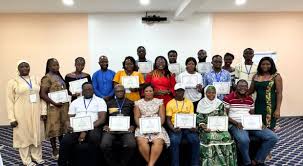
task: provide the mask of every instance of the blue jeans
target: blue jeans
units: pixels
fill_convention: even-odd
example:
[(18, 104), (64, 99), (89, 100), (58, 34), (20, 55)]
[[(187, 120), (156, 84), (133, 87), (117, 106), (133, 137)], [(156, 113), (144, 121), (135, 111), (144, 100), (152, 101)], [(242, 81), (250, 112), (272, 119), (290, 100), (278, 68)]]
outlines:
[(252, 163), (249, 154), (249, 146), (250, 140), (249, 135), (255, 137), (261, 141), (261, 145), (256, 154), (255, 160), (263, 164), (267, 156), (273, 148), (275, 144), (276, 144), (278, 140), (278, 136), (271, 130), (266, 128), (267, 129), (259, 130), (252, 130), (248, 131), (240, 129), (239, 130), (236, 126), (232, 125), (233, 126), (229, 128), (229, 131), (236, 141), (237, 143), (238, 148), (242, 156), (243, 164), (247, 165)]
[(188, 129), (182, 129), (180, 133), (179, 131), (178, 133), (170, 131), (169, 134), (171, 143), (170, 147), (171, 153), (171, 166), (179, 166), (179, 156), (180, 144), (183, 137), (187, 140), (191, 147), (191, 166), (199, 166), (199, 155), (200, 143), (198, 135), (196, 132), (192, 132)]

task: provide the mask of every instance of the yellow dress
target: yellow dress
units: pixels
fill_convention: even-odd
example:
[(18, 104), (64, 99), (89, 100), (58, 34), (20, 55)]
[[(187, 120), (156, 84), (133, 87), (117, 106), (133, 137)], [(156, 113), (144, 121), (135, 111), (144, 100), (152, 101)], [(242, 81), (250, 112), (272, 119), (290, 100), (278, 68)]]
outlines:
[[(127, 98), (132, 101), (137, 101), (141, 98), (140, 96), (140, 92), (138, 91), (136, 92), (132, 92), (128, 93), (128, 92), (125, 94), (126, 98)], [(115, 76), (113, 80), (115, 82), (119, 84), (122, 84), (122, 77), (124, 76), (128, 76), (126, 72), (124, 71), (126, 70), (121, 70), (123, 71), (118, 71)], [(129, 76), (138, 76), (139, 78), (139, 85), (144, 84), (144, 82), (145, 84), (144, 77), (140, 72), (135, 71)]]
[[(44, 139), (44, 125), (43, 121), (41, 121), (40, 117), (42, 110), (42, 106), (41, 101), (39, 96), (40, 84), (39, 86), (40, 81), (36, 77), (30, 76), (32, 77), (24, 77), (29, 83), (29, 78), (32, 83), (32, 91), (28, 84), (22, 78), (18, 76), (8, 82), (7, 91), (7, 104), (8, 118), (10, 122), (17, 121), (19, 125), (13, 129), (13, 148), (24, 148), (34, 144), (35, 147), (39, 146)], [(30, 94), (36, 94), (36, 102), (34, 103), (30, 102)]]

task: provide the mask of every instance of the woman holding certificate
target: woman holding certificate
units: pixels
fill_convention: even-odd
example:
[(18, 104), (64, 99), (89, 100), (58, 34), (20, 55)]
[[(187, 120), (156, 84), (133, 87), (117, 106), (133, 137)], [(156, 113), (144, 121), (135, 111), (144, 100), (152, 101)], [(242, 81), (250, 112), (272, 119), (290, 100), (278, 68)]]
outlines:
[(270, 129), (275, 129), (276, 121), (280, 116), (280, 109), (282, 101), (282, 92), (283, 86), (282, 79), (280, 75), (277, 71), (275, 64), (272, 58), (268, 57), (265, 57), (260, 60), (257, 70), (257, 74), (253, 76), (253, 80), (250, 87), (249, 94), (252, 94), (256, 90), (257, 97), (255, 101), (255, 114), (262, 114), (263, 124)]
[(231, 137), (227, 130), (228, 128), (228, 118), (224, 111), (224, 106), (221, 100), (217, 99), (216, 88), (213, 86), (207, 86), (205, 89), (205, 97), (198, 103), (197, 112), (197, 124), (199, 128), (199, 136), (202, 143), (200, 148), (201, 152), (201, 165), (204, 166), (223, 165), (232, 166), (236, 166), (237, 164), (236, 147), (234, 143), (231, 139)]
[(127, 56), (123, 62), (123, 69), (125, 69), (118, 72), (117, 72), (113, 80), (115, 84), (122, 84), (126, 90), (126, 98), (130, 99), (128, 100), (136, 101), (140, 99), (140, 90), (139, 92), (140, 86), (142, 86), (144, 83), (144, 77), (139, 71), (138, 73), (138, 68), (136, 64), (136, 62), (134, 58), (130, 56)]
[(72, 96), (72, 101), (76, 99), (77, 97), (81, 95), (82, 89), (82, 84), (86, 82), (91, 82), (91, 77), (89, 74), (82, 72), (85, 66), (85, 60), (83, 57), (79, 57), (75, 59), (75, 64), (76, 70), (73, 72), (66, 75), (65, 78), (66, 86)]
[(202, 96), (202, 80), (203, 82), (202, 76), (200, 73), (196, 72), (196, 68), (197, 62), (195, 58), (191, 57), (190, 57), (188, 58), (187, 58), (185, 63), (186, 67), (186, 71), (181, 73), (177, 78), (177, 82), (181, 83), (186, 86), (185, 93), (185, 97), (193, 102), (194, 106), (194, 111), (196, 112), (197, 105)]
[[(162, 126), (165, 121), (165, 108), (163, 104), (163, 100), (161, 99), (154, 98), (154, 89), (150, 84), (145, 85), (143, 90), (144, 92), (144, 98), (140, 100), (135, 102), (134, 115), (135, 113), (135, 121), (138, 127), (135, 132), (135, 136), (137, 139), (137, 143), (139, 147), (140, 152), (148, 164), (148, 166), (153, 166), (156, 162), (160, 155), (163, 149), (164, 143), (169, 147), (170, 143), (169, 137), (166, 131)], [(152, 146), (149, 145), (149, 142), (152, 142)]]
[(35, 160), (38, 164), (42, 164), (45, 162), (42, 158), (42, 148), (41, 143), (44, 137), (44, 127), (43, 123), (40, 118), (42, 108), (39, 93), (40, 88), (39, 83), (40, 81), (35, 77), (29, 75), (30, 70), (30, 66), (28, 62), (24, 60), (20, 60), (17, 64), (18, 76), (8, 82), (7, 93), (7, 105), (8, 117), (10, 124), (13, 129), (13, 147), (18, 148), (21, 159), (24, 165), (29, 166), (37, 165), (31, 160)]
[(154, 66), (154, 70), (151, 72), (147, 74), (145, 81), (147, 83), (151, 83), (154, 88), (154, 97), (161, 99), (163, 99), (164, 105), (166, 106), (169, 101), (174, 98), (174, 87), (176, 83), (175, 76), (174, 74), (169, 71), (168, 67), (168, 63), (164, 56), (158, 56), (155, 60)]
[(58, 159), (59, 155), (58, 154), (59, 152), (56, 145), (56, 139), (58, 136), (61, 141), (63, 134), (67, 132), (67, 126), (65, 125), (66, 121), (69, 121), (68, 110), (69, 105), (69, 101), (65, 82), (59, 71), (59, 64), (57, 60), (53, 58), (49, 58), (47, 62), (46, 69), (46, 75), (42, 78), (41, 83), (40, 96), (47, 104), (47, 115), (43, 117), (46, 121), (46, 135), (50, 140), (53, 152), (52, 153), (54, 159)]

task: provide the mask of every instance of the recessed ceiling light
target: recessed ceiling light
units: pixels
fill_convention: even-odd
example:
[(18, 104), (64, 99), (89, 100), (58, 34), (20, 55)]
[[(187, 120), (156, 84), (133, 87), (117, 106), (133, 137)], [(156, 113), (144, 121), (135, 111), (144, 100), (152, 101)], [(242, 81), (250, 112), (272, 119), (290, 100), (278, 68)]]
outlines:
[(247, 1), (248, 0), (235, 0), (235, 4), (238, 6), (244, 5)]
[(73, 6), (74, 4), (74, 0), (62, 0), (63, 4), (67, 6)]
[(140, 4), (144, 6), (149, 5), (150, 4), (150, 0), (140, 0)]

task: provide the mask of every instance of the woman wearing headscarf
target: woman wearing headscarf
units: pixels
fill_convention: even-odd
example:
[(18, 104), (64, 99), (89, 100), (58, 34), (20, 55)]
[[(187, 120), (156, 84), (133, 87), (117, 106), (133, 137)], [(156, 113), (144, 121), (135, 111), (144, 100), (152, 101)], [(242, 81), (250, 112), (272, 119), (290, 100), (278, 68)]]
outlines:
[(201, 140), (201, 165), (204, 166), (222, 165), (229, 166), (237, 166), (236, 148), (235, 144), (231, 139), (231, 137), (228, 131), (211, 131), (207, 128), (208, 118), (210, 116), (226, 116), (226, 113), (224, 111), (224, 106), (221, 100), (217, 99), (216, 88), (213, 86), (207, 86), (205, 89), (205, 97), (199, 101), (197, 108), (197, 122), (200, 140)]
[[(28, 62), (24, 60), (20, 60), (17, 64), (18, 75), (12, 79), (8, 82), (7, 91), (7, 105), (8, 117), (10, 124), (13, 128), (13, 147), (19, 149), (19, 153), (21, 158), (24, 165), (29, 166), (33, 166), (37, 164), (42, 164), (45, 162), (42, 158), (42, 150), (41, 143), (44, 138), (44, 127), (43, 123), (40, 118), (42, 109), (41, 101), (39, 96), (40, 84), (39, 86), (40, 80), (35, 77), (30, 75), (30, 66)], [(36, 163), (32, 162), (33, 159)]]

